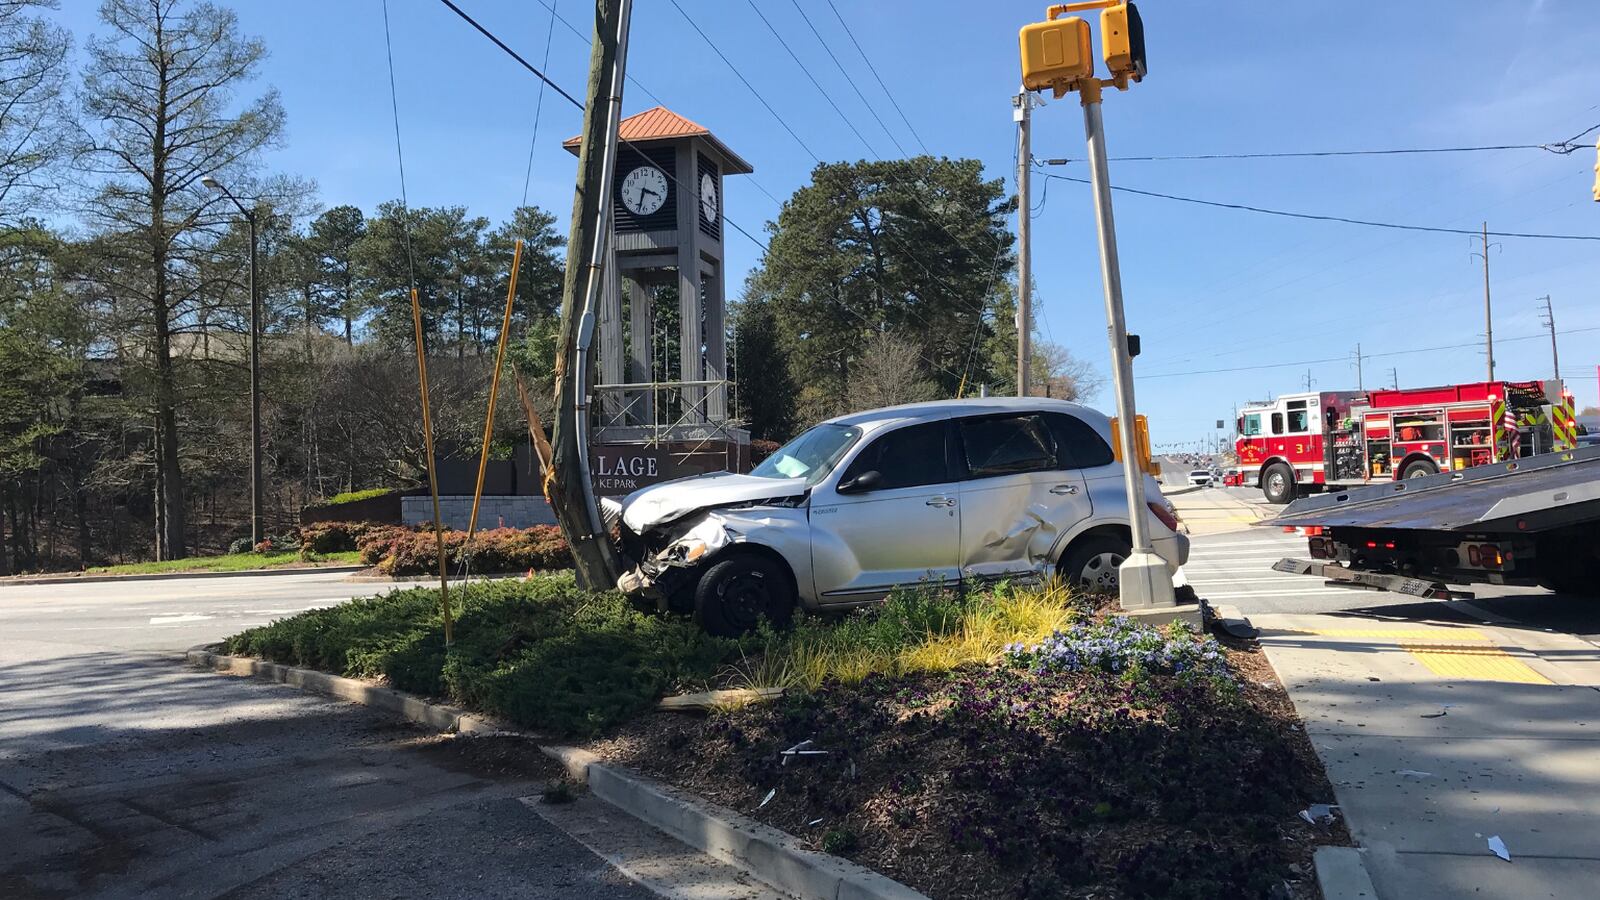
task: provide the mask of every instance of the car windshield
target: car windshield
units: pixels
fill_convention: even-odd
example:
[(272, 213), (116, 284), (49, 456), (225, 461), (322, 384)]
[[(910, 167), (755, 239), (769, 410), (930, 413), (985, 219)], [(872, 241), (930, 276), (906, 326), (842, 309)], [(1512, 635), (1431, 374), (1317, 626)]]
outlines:
[(752, 475), (768, 478), (804, 478), (808, 485), (815, 485), (825, 477), (860, 437), (861, 431), (857, 427), (825, 423), (811, 428), (781, 447), (751, 471)]

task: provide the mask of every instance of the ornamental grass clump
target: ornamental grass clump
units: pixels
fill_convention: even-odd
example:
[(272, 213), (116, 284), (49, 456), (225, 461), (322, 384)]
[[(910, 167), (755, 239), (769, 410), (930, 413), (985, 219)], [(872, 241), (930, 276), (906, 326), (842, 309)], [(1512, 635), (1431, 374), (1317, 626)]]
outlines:
[(1014, 665), (1030, 668), (1036, 673), (1059, 672), (1101, 671), (1135, 677), (1145, 673), (1228, 680), (1233, 679), (1223, 651), (1213, 638), (1193, 634), (1176, 623), (1163, 630), (1138, 625), (1121, 616), (1095, 621), (1077, 623), (1064, 630), (1058, 630), (1037, 644), (1012, 643), (1005, 650), (1005, 656)]

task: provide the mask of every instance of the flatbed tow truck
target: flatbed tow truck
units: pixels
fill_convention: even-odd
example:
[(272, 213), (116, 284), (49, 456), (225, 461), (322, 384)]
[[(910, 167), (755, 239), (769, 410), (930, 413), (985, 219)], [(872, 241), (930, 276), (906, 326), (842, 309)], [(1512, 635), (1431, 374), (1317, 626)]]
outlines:
[(1285, 558), (1273, 565), (1275, 571), (1323, 577), (1330, 585), (1389, 591), (1431, 599), (1473, 598), (1472, 592), (1455, 589), (1456, 584), (1537, 585), (1557, 592), (1600, 598), (1600, 446), (1591, 446), (1306, 497), (1290, 504), (1281, 515), (1258, 525), (1298, 529), (1308, 536), (1309, 560)]

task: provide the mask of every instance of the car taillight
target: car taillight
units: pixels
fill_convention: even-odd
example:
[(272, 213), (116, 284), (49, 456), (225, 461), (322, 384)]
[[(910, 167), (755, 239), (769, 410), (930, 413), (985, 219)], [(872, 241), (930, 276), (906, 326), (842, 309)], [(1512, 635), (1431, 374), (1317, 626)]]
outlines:
[(1179, 525), (1178, 521), (1171, 511), (1160, 505), (1154, 502), (1146, 504), (1150, 510), (1166, 527), (1175, 532), (1179, 530)]

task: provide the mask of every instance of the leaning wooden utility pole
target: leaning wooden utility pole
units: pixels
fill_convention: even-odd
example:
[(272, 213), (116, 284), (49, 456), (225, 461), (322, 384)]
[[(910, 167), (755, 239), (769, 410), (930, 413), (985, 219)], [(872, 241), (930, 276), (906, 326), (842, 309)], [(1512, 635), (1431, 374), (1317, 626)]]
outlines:
[(552, 477), (546, 493), (573, 554), (578, 583), (587, 590), (612, 589), (621, 573), (619, 559), (599, 512), (589, 473), (587, 422), (592, 370), (588, 359), (610, 241), (612, 198), (631, 0), (596, 0), (590, 73), (562, 300), (560, 341), (555, 369), (556, 418), (552, 432)]

